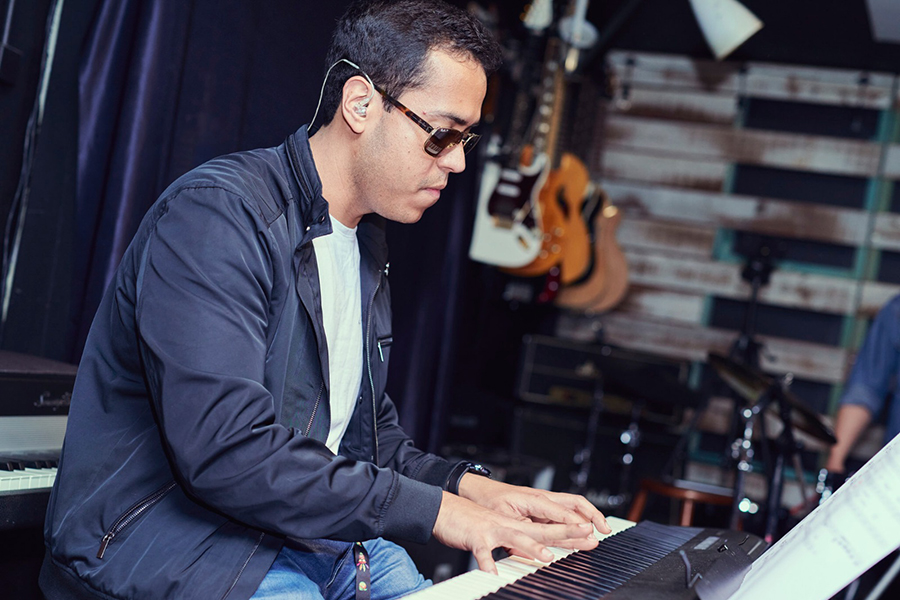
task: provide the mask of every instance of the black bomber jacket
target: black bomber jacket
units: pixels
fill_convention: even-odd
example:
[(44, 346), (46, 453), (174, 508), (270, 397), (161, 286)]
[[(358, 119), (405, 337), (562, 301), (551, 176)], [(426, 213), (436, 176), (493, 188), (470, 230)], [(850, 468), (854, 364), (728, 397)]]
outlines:
[(47, 598), (161, 598), (244, 599), (252, 596), (287, 537), (363, 540), (381, 536), (423, 542), (429, 538), (453, 464), (416, 449), (398, 424), (397, 411), (385, 391), (391, 336), (390, 300), (383, 221), (368, 217), (359, 225), (364, 353), (363, 380), (355, 411), (336, 457), (324, 444), (329, 426), (327, 359), (312, 238), (330, 233), (331, 227), (304, 126), (278, 147), (227, 155), (202, 165), (175, 181), (148, 211), (98, 309), (78, 371), (59, 470), (45, 521), (46, 554), (40, 584)]

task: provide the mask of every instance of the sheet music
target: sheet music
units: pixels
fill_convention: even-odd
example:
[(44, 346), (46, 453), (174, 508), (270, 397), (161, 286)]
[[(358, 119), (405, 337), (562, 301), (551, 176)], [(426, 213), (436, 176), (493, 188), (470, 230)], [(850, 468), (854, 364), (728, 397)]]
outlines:
[(793, 600), (827, 600), (900, 545), (900, 434), (871, 459), (838, 490), (756, 560), (739, 589), (729, 600), (752, 600), (762, 598), (789, 598)]

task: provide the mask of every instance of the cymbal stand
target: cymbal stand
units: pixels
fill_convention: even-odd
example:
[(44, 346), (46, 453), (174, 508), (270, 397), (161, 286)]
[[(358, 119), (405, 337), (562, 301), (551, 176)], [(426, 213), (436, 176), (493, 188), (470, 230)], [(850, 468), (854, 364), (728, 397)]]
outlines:
[[(755, 338), (755, 329), (759, 290), (769, 283), (771, 273), (774, 269), (771, 248), (766, 244), (760, 244), (754, 255), (749, 258), (742, 271), (742, 278), (750, 284), (751, 290), (740, 334), (731, 347), (729, 357), (754, 368), (759, 368), (762, 346)], [(744, 500), (743, 492), (745, 475), (753, 468), (751, 464), (754, 454), (750, 437), (753, 433), (753, 421), (760, 411), (759, 404), (767, 405), (771, 400), (765, 392), (755, 406), (749, 407), (737, 394), (732, 394), (736, 409), (732, 423), (729, 437), (734, 440), (731, 447), (730, 459), (735, 462), (736, 473), (734, 488), (734, 504), (731, 517), (731, 528), (736, 529), (741, 504)], [(764, 461), (768, 464), (768, 450), (763, 443), (762, 449)], [(739, 428), (743, 430), (741, 437), (736, 434)], [(760, 426), (764, 432), (764, 425), (761, 421)]]
[(622, 467), (619, 484), (619, 493), (609, 499), (611, 504), (622, 505), (630, 501), (631, 496), (630, 492), (631, 476), (636, 451), (640, 444), (642, 435), (639, 426), (640, 419), (645, 403), (641, 401), (637, 401), (632, 404), (631, 418), (627, 429), (621, 432), (619, 440), (624, 446), (624, 451), (621, 460)]
[(762, 244), (757, 250), (756, 254), (749, 258), (741, 273), (742, 278), (750, 284), (751, 290), (740, 334), (731, 347), (730, 358), (741, 361), (750, 366), (759, 367), (759, 353), (762, 345), (755, 339), (755, 329), (759, 290), (769, 283), (771, 273), (774, 269), (769, 245)]
[(752, 442), (755, 421), (758, 415), (767, 407), (771, 400), (770, 392), (766, 391), (761, 396), (758, 402), (751, 406), (743, 406), (740, 412), (743, 429), (741, 437), (735, 439), (731, 447), (731, 458), (736, 461), (736, 470), (733, 488), (734, 493), (729, 528), (738, 529), (744, 501), (744, 492), (746, 476), (752, 469), (752, 462), (755, 453)]
[[(784, 472), (786, 460), (791, 460), (800, 484), (801, 496), (805, 501), (806, 494), (797, 442), (793, 432), (790, 404), (783, 398), (778, 401), (780, 417), (784, 427), (777, 440), (777, 449), (774, 465), (769, 478), (767, 503), (766, 522), (764, 538), (767, 543), (773, 543), (778, 521), (778, 512), (780, 508), (784, 483)], [(773, 384), (777, 394), (783, 392), (792, 380), (792, 374), (787, 374), (784, 379)]]
[(575, 453), (574, 461), (579, 467), (571, 476), (574, 485), (573, 493), (584, 495), (587, 489), (587, 484), (591, 467), (593, 450), (596, 440), (600, 417), (603, 410), (604, 386), (602, 373), (598, 373), (595, 382), (590, 414), (588, 419), (585, 443), (582, 449)]

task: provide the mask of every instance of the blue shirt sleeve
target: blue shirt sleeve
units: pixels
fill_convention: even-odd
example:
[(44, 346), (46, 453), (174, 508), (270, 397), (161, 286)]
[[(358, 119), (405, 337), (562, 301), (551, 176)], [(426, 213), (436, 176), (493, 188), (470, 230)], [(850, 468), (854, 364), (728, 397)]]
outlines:
[(895, 386), (897, 372), (900, 365), (900, 296), (896, 296), (881, 309), (873, 322), (860, 350), (840, 401), (841, 405), (852, 404), (868, 407), (874, 416), (878, 415), (884, 407), (885, 399)]

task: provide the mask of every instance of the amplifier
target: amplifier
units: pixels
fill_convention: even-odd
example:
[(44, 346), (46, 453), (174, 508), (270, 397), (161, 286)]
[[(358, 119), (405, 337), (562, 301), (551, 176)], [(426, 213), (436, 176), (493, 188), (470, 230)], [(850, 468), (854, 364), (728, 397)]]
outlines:
[(678, 361), (607, 345), (585, 344), (548, 336), (530, 335), (524, 337), (516, 394), (520, 400), (534, 403), (589, 408), (599, 385), (604, 397), (604, 408), (612, 412), (628, 411), (633, 403), (641, 404), (651, 412), (680, 415), (680, 408), (699, 405), (700, 397), (686, 386), (691, 363), (684, 361)]

